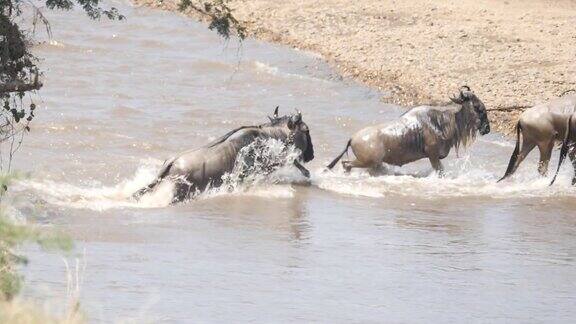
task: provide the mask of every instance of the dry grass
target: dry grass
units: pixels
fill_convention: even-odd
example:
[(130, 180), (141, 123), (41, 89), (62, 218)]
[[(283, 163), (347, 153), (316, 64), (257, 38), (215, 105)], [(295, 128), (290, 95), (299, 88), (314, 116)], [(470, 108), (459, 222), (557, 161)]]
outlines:
[(50, 314), (48, 309), (22, 300), (15, 300), (10, 302), (0, 302), (0, 323), (11, 324), (71, 324), (84, 323), (85, 321), (84, 316), (76, 310), (73, 310), (61, 317), (58, 317)]

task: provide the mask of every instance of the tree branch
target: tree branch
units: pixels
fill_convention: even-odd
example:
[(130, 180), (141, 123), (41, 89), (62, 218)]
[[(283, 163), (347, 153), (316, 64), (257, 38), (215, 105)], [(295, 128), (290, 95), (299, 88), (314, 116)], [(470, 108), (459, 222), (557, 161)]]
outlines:
[(209, 2), (204, 2), (203, 6), (197, 5), (190, 0), (180, 0), (178, 7), (179, 11), (183, 12), (186, 10), (191, 10), (206, 17), (210, 21), (209, 30), (216, 30), (218, 34), (227, 39), (230, 37), (231, 30), (235, 30), (238, 37), (242, 40), (246, 37), (246, 32), (245, 28), (232, 14), (232, 10), (226, 3), (230, 0), (213, 0)]
[(21, 92), (29, 91), (34, 90), (39, 90), (43, 85), (38, 79), (38, 73), (35, 74), (33, 82), (29, 83), (20, 80), (8, 82), (0, 85), (0, 93)]
[(531, 107), (534, 105), (518, 105), (514, 106), (503, 106), (494, 108), (490, 108), (486, 110), (488, 111), (504, 111), (523, 110)]

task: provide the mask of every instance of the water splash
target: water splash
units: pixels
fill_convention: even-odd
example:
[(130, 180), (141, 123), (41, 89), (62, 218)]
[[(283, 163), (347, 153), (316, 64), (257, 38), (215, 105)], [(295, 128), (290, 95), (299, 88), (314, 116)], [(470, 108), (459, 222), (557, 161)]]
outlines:
[[(483, 164), (467, 154), (446, 164), (447, 176), (440, 178), (426, 167), (426, 172), (406, 172), (404, 168), (390, 168), (390, 174), (374, 177), (363, 171), (354, 170), (350, 175), (340, 171), (313, 170), (310, 184), (321, 189), (342, 194), (377, 198), (386, 197), (413, 197), (424, 199), (459, 197), (482, 197), (502, 199), (535, 197), (542, 198), (576, 197), (576, 188), (570, 185), (572, 174), (571, 166), (567, 164), (561, 169), (556, 185), (549, 187), (550, 177), (541, 177), (531, 168), (527, 166), (518, 171), (512, 178), (500, 183), (496, 182), (500, 174), (493, 171), (493, 166)], [(32, 177), (27, 179), (16, 181), (10, 192), (31, 194), (38, 200), (56, 206), (97, 210), (105, 210), (113, 208), (156, 208), (168, 206), (172, 200), (174, 187), (172, 182), (165, 181), (156, 187), (154, 191), (141, 197), (138, 201), (132, 199), (132, 194), (154, 180), (161, 165), (161, 160), (144, 160), (132, 176), (113, 186), (105, 186), (98, 182), (83, 186)], [(241, 150), (232, 172), (223, 175), (223, 184), (194, 194), (192, 201), (209, 199), (226, 195), (245, 196), (255, 196), (265, 198), (292, 198), (295, 190), (291, 184), (305, 180), (297, 169), (291, 165), (300, 153), (297, 149), (277, 140), (269, 139), (256, 141)]]
[(28, 193), (36, 197), (33, 201), (38, 201), (52, 205), (73, 208), (82, 208), (101, 211), (113, 208), (122, 208), (126, 207), (139, 208), (144, 208), (163, 207), (169, 205), (171, 192), (165, 188), (161, 188), (152, 196), (137, 202), (131, 198), (132, 194), (138, 189), (147, 184), (155, 178), (160, 161), (143, 161), (143, 163), (132, 177), (124, 180), (113, 186), (105, 186), (98, 182), (95, 182), (87, 186), (81, 186), (68, 183), (32, 177), (15, 182), (11, 192), (19, 194)]
[(549, 187), (551, 177), (541, 177), (531, 168), (524, 169), (505, 182), (497, 183), (500, 175), (488, 170), (488, 166), (475, 163), (467, 155), (448, 164), (445, 178), (434, 173), (428, 174), (402, 172), (402, 169), (390, 168), (391, 174), (374, 177), (370, 176), (364, 171), (354, 171), (346, 175), (343, 170), (333, 171), (317, 170), (314, 174), (312, 184), (322, 189), (348, 195), (380, 198), (378, 197), (410, 196), (425, 199), (430, 199), (456, 197), (482, 197), (502, 199), (540, 197), (576, 197), (576, 187), (569, 186), (572, 177), (570, 167), (563, 168), (558, 178), (559, 184)]
[(258, 196), (268, 198), (287, 198), (292, 197), (294, 191), (290, 184), (301, 179), (301, 175), (296, 172), (292, 166), (293, 162), (300, 154), (299, 150), (291, 145), (287, 145), (283, 142), (275, 139), (256, 139), (254, 142), (242, 148), (239, 152), (232, 171), (223, 176), (223, 182), (221, 186), (209, 188), (203, 192), (194, 194), (194, 199), (205, 199), (225, 195), (243, 195)]
[[(145, 160), (132, 177), (128, 178), (113, 186), (104, 186), (100, 183), (96, 182), (89, 186), (80, 186), (67, 183), (33, 177), (17, 181), (11, 191), (18, 193), (29, 193), (37, 197), (41, 201), (52, 205), (73, 208), (82, 208), (100, 211), (115, 208), (156, 208), (168, 206), (172, 201), (174, 185), (171, 181), (164, 181), (160, 184), (150, 193), (144, 195), (137, 201), (131, 197), (134, 193), (154, 180), (161, 165), (159, 160)], [(272, 139), (258, 140), (240, 150), (233, 171), (223, 176), (223, 186), (209, 188), (203, 192), (198, 192), (193, 195), (194, 199), (207, 199), (218, 196), (227, 195), (246, 195), (270, 198), (287, 198), (292, 197), (294, 189), (289, 185), (294, 181), (301, 181), (301, 176), (290, 167), (300, 152), (292, 146), (286, 146), (283, 142)]]
[(278, 67), (270, 65), (266, 63), (258, 61), (253, 61), (253, 67), (256, 72), (265, 74), (270, 75), (276, 77), (296, 79), (313, 81), (316, 82), (329, 83), (331, 81), (320, 78), (315, 77), (304, 74), (291, 73), (284, 71), (280, 70)]

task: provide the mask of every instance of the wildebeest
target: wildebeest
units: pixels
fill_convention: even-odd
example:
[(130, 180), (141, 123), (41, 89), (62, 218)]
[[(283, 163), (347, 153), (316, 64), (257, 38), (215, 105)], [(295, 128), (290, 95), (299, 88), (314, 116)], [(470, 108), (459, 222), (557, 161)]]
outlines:
[(562, 141), (567, 130), (567, 125), (570, 115), (576, 111), (576, 94), (562, 96), (542, 104), (537, 105), (523, 112), (516, 126), (516, 145), (511, 157), (506, 171), (504, 175), (499, 181), (501, 181), (512, 175), (517, 169), (520, 164), (533, 149), (537, 146), (540, 152), (540, 158), (538, 167), (538, 171), (543, 177), (547, 173), (549, 161), (551, 156), (554, 145), (557, 141)]
[[(294, 165), (301, 171), (304, 176), (309, 177), (309, 172), (299, 161), (308, 162), (314, 158), (313, 146), (308, 126), (302, 119), (301, 113), (278, 117), (278, 106), (268, 123), (256, 126), (243, 126), (233, 130), (208, 145), (182, 153), (173, 158), (166, 161), (161, 169), (157, 178), (152, 183), (136, 192), (133, 196), (137, 199), (146, 193), (150, 192), (160, 183), (167, 180), (173, 182), (175, 187), (174, 192), (173, 202), (178, 202), (190, 198), (192, 194), (204, 190), (209, 186), (218, 188), (223, 182), (223, 176), (233, 170), (239, 153), (246, 146), (258, 140), (275, 139), (296, 147), (301, 155), (294, 161)], [(255, 161), (242, 161), (247, 164)], [(273, 164), (272, 168), (280, 166)]]
[(557, 169), (555, 174), (550, 184), (551, 186), (555, 181), (561, 166), (567, 154), (570, 159), (573, 166), (574, 174), (572, 180), (572, 185), (576, 185), (576, 128), (576, 113), (573, 113), (568, 119), (566, 130), (564, 138), (560, 152), (560, 156)]
[(344, 151), (329, 164), (327, 168), (332, 169), (347, 151), (351, 147), (356, 158), (355, 160), (341, 162), (348, 173), (352, 168), (369, 168), (372, 174), (380, 171), (383, 163), (399, 166), (425, 158), (429, 159), (434, 169), (439, 173), (443, 174), (443, 167), (440, 161), (445, 158), (453, 147), (466, 146), (474, 140), (478, 131), (483, 135), (490, 132), (490, 127), (485, 105), (467, 86), (462, 86), (458, 96), (450, 98), (453, 103), (446, 106), (420, 106), (412, 108), (401, 116), (399, 120), (365, 128), (352, 135)]

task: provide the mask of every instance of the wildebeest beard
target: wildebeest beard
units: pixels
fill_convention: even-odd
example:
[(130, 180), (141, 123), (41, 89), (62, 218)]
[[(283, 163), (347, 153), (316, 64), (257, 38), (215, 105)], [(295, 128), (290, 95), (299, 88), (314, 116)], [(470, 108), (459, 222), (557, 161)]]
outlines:
[(309, 131), (306, 132), (307, 146), (304, 152), (303, 153), (303, 160), (304, 162), (308, 162), (314, 159), (314, 150), (312, 140)]

